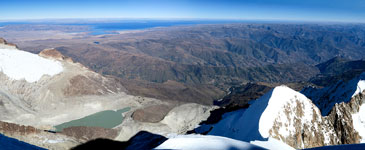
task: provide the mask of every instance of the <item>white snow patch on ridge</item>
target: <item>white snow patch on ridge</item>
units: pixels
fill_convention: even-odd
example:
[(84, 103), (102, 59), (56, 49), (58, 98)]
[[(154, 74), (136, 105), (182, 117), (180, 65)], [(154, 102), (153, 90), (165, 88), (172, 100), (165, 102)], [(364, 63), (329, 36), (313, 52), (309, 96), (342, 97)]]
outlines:
[(216, 136), (191, 135), (179, 135), (177, 136), (169, 139), (154, 149), (166, 149), (197, 150), (205, 149), (214, 150), (228, 150), (235, 149), (254, 150), (261, 150), (266, 149), (253, 144), (224, 137)]
[(365, 91), (365, 80), (361, 80), (357, 83), (357, 87), (356, 90), (352, 96), (353, 97), (357, 95), (363, 91), (364, 89)]
[[(365, 143), (365, 105), (363, 104), (361, 104), (360, 108), (358, 113), (352, 114), (353, 124), (354, 128), (359, 134), (362, 139), (361, 138), (361, 143)], [(355, 92), (352, 97), (356, 96), (357, 95), (365, 90), (365, 80), (362, 79), (365, 79), (365, 72), (361, 74), (359, 78), (360, 78), (359, 82), (357, 83), (357, 87)]]
[(261, 147), (273, 150), (296, 150), (292, 147), (291, 147), (285, 143), (284, 143), (281, 141), (274, 138), (268, 138), (268, 140), (266, 141), (251, 141), (250, 143), (258, 146), (262, 146)]
[(365, 106), (363, 103), (360, 107), (359, 112), (355, 114), (352, 114), (353, 124), (354, 128), (359, 134), (361, 138), (362, 138), (360, 143), (365, 143), (365, 114), (364, 116), (365, 112)]
[(2, 72), (10, 78), (16, 80), (20, 80), (24, 79), (28, 82), (33, 82), (37, 81), (44, 75), (48, 75), (52, 76), (57, 74), (63, 71), (63, 68), (61, 63), (57, 61), (44, 58), (32, 53), (27, 52), (19, 50), (9, 49), (0, 49), (0, 72)]

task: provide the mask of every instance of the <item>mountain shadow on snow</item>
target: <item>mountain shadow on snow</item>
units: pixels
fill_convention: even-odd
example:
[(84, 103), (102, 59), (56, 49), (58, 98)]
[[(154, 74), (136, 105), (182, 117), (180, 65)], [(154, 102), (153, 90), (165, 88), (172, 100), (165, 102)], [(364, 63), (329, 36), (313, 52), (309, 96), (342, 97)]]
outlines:
[(134, 136), (132, 138), (125, 142), (116, 141), (107, 139), (97, 139), (89, 141), (85, 143), (72, 148), (72, 150), (83, 150), (98, 149), (119, 150), (123, 149), (127, 150), (142, 149), (152, 149), (156, 147), (167, 140), (167, 138), (163, 136), (155, 134), (145, 131), (140, 131)]

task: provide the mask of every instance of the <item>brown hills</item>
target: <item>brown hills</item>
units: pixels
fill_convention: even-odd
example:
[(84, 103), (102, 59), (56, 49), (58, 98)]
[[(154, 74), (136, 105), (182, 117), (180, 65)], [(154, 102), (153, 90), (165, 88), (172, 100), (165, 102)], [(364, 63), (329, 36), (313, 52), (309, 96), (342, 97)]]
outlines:
[[(365, 52), (365, 41), (363, 35), (364, 31), (362, 25), (322, 25), (310, 24), (306, 25), (296, 24), (225, 24), (223, 25), (205, 25), (185, 26), (161, 28), (142, 30), (138, 32), (128, 32), (112, 35), (85, 36), (81, 38), (67, 39), (59, 39), (14, 41), (23, 49), (34, 52), (38, 52), (43, 48), (54, 47), (67, 56), (99, 73), (120, 78), (131, 85), (128, 89), (131, 93), (163, 99), (200, 102), (204, 104), (211, 103), (215, 99), (223, 97), (227, 89), (234, 85), (250, 82), (260, 82), (281, 83), (306, 81), (320, 72), (315, 65), (337, 56), (341, 56), (351, 59), (361, 59)], [(174, 81), (186, 88), (171, 88), (169, 81)], [(212, 89), (218, 92), (207, 92)], [(144, 88), (147, 86), (152, 88)]]

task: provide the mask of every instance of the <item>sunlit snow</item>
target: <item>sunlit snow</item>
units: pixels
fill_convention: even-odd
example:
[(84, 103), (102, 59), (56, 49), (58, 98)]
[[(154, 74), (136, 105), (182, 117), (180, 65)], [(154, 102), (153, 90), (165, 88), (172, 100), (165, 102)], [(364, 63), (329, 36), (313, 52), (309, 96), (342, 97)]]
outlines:
[(363, 103), (360, 107), (359, 112), (355, 114), (352, 115), (354, 129), (358, 132), (362, 139), (361, 138), (361, 143), (365, 143), (365, 106)]
[(295, 115), (295, 113), (285, 114), (285, 109), (288, 109), (288, 112), (295, 108), (284, 108), (284, 106), (296, 106), (296, 103), (303, 104), (303, 108), (304, 116), (300, 118), (302, 122), (306, 122), (310, 124), (313, 119), (313, 107), (311, 104), (309, 99), (302, 94), (291, 89), (285, 86), (280, 86), (275, 88), (274, 88), (271, 96), (269, 100), (262, 100), (262, 102), (266, 102), (268, 104), (264, 112), (262, 113), (259, 124), (259, 130), (261, 135), (266, 138), (269, 137), (269, 131), (273, 128), (275, 120), (281, 123), (285, 123), (286, 125), (280, 128), (279, 132), (282, 136), (286, 137), (290, 135), (295, 133), (295, 127), (289, 123), (294, 123), (295, 117), (300, 117)]
[(32, 53), (27, 52), (19, 50), (11, 49), (0, 49), (0, 71), (6, 75), (10, 78), (16, 80), (20, 80), (24, 79), (28, 82), (34, 82), (39, 80), (43, 75), (47, 75), (52, 76), (57, 74), (63, 71), (63, 68), (61, 63), (57, 61), (44, 58)]
[(175, 149), (198, 150), (202, 149), (217, 150), (229, 150), (233, 149), (252, 150), (260, 150), (265, 149), (260, 147), (253, 144), (224, 137), (216, 136), (193, 135), (192, 135), (179, 135), (177, 136), (169, 139), (154, 149)]

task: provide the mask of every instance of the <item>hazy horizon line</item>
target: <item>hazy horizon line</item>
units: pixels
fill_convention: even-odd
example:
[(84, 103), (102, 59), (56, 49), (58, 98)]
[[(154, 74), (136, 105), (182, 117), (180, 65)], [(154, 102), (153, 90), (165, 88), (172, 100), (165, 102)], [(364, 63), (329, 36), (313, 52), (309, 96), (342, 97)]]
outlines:
[(4, 23), (5, 22), (53, 22), (60, 22), (91, 21), (99, 22), (112, 21), (137, 21), (141, 20), (150, 21), (224, 21), (245, 22), (271, 22), (275, 23), (276, 22), (281, 23), (279, 22), (288, 23), (320, 23), (329, 24), (334, 23), (345, 24), (349, 23), (349, 24), (353, 23), (354, 24), (364, 24), (365, 22), (365, 21), (355, 21), (341, 20), (343, 21), (335, 20), (308, 20), (302, 19), (304, 20), (290, 19), (253, 19), (233, 18), (37, 18), (33, 19), (0, 19), (0, 22)]

